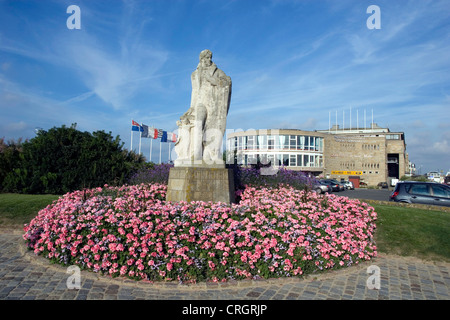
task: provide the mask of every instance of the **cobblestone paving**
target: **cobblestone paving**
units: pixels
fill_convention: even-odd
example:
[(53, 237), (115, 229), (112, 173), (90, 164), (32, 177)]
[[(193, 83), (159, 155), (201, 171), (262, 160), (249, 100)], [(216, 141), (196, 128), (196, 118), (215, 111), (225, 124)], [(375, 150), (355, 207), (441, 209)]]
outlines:
[[(71, 273), (66, 273), (66, 268), (56, 265), (52, 265), (45, 259), (36, 257), (25, 249), (19, 232), (0, 229), (0, 300), (155, 300), (242, 300), (317, 300), (321, 299), (346, 300), (450, 300), (450, 263), (428, 262), (413, 258), (381, 255), (372, 261), (346, 269), (334, 271), (314, 277), (310, 276), (303, 279), (284, 279), (244, 281), (221, 283), (206, 283), (191, 285), (181, 285), (169, 283), (160, 284), (136, 282), (129, 280), (105, 278), (88, 271), (81, 271), (81, 289), (68, 289), (67, 280)], [(378, 266), (380, 273), (380, 289), (368, 289), (367, 280), (373, 274), (367, 272), (370, 265)]]

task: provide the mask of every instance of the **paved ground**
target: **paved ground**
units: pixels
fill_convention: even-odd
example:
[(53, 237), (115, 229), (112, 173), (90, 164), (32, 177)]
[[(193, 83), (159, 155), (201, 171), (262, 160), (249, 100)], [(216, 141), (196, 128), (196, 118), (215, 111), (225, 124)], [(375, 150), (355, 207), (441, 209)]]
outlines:
[[(365, 264), (304, 279), (290, 279), (251, 281), (239, 281), (221, 284), (212, 283), (191, 285), (139, 283), (128, 280), (123, 280), (100, 277), (91, 272), (81, 271), (81, 289), (71, 289), (67, 288), (67, 280), (73, 274), (65, 272), (68, 270), (61, 266), (49, 264), (47, 260), (35, 256), (24, 248), (20, 232), (0, 229), (0, 300), (136, 300), (140, 299), (153, 300), (167, 300), (171, 299), (184, 300), (239, 300), (243, 299), (260, 300), (300, 300), (323, 299), (366, 300), (370, 299), (383, 300), (388, 299), (393, 300), (450, 300), (450, 263), (441, 263), (425, 262), (418, 259), (382, 255)], [(375, 273), (367, 273), (368, 267), (373, 265), (379, 267), (380, 289), (369, 289), (367, 282), (370, 277), (375, 278)], [(369, 284), (376, 283), (369, 280)]]

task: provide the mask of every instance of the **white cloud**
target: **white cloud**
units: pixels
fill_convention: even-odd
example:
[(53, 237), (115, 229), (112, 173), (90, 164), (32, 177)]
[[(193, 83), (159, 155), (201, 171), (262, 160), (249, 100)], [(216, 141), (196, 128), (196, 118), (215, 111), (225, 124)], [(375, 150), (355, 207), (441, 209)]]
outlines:
[(27, 129), (28, 125), (23, 121), (18, 121), (20, 122), (16, 122), (10, 123), (5, 126), (6, 128), (6, 130), (11, 131), (16, 133), (20, 133)]
[(443, 141), (438, 141), (433, 144), (433, 147), (434, 153), (450, 155), (450, 146), (448, 140), (441, 140)]

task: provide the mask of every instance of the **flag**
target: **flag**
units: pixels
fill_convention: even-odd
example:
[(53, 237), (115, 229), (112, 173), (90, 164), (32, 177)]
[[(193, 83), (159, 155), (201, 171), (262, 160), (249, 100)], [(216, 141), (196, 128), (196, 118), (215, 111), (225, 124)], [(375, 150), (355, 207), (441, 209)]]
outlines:
[(158, 129), (151, 127), (149, 127), (148, 130), (148, 137), (150, 138), (157, 139), (158, 137)]
[(167, 131), (163, 131), (161, 138), (161, 142), (167, 142)]
[(157, 137), (158, 138), (162, 138), (163, 132), (163, 130), (161, 129), (156, 129), (158, 134)]
[(142, 133), (143, 129), (139, 124), (140, 123), (138, 123), (133, 120), (132, 121), (132, 131), (139, 131), (137, 132), (141, 131)]
[(141, 133), (141, 137), (146, 138), (150, 137), (149, 136), (149, 127), (146, 125), (142, 124), (143, 131), (142, 129)]
[(167, 136), (168, 135), (167, 139), (168, 141), (169, 142), (176, 142), (177, 140), (177, 136), (176, 134), (172, 132), (168, 132)]

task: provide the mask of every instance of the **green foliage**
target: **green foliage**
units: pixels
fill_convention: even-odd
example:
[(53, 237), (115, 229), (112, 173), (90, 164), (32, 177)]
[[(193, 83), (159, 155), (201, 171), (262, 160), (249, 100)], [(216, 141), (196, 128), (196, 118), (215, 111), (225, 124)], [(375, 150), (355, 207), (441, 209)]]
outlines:
[[(22, 138), (17, 141), (12, 140), (5, 142), (4, 138), (0, 138), (0, 191), (2, 191), (2, 186), (9, 173), (19, 169), (15, 169), (17, 165), (21, 160), (22, 148)], [(7, 179), (12, 179), (14, 180), (7, 183), (13, 185), (19, 182), (19, 178), (13, 175)], [(18, 174), (21, 172), (17, 171), (14, 173)]]
[(70, 127), (63, 126), (59, 128), (55, 127), (47, 131), (42, 130), (38, 132), (36, 137), (21, 145), (21, 153), (15, 159), (15, 164), (9, 167), (2, 183), (3, 191), (36, 194), (40, 193), (51, 194), (63, 194), (74, 190), (101, 186), (105, 184), (116, 185), (123, 184), (135, 166), (144, 162), (144, 158), (122, 149), (124, 144), (120, 142), (119, 137), (113, 138), (109, 132), (97, 131), (92, 133), (78, 131), (75, 123)]
[(417, 176), (407, 176), (405, 175), (400, 178), (401, 181), (420, 181), (424, 182), (429, 181), (426, 176), (421, 175)]

